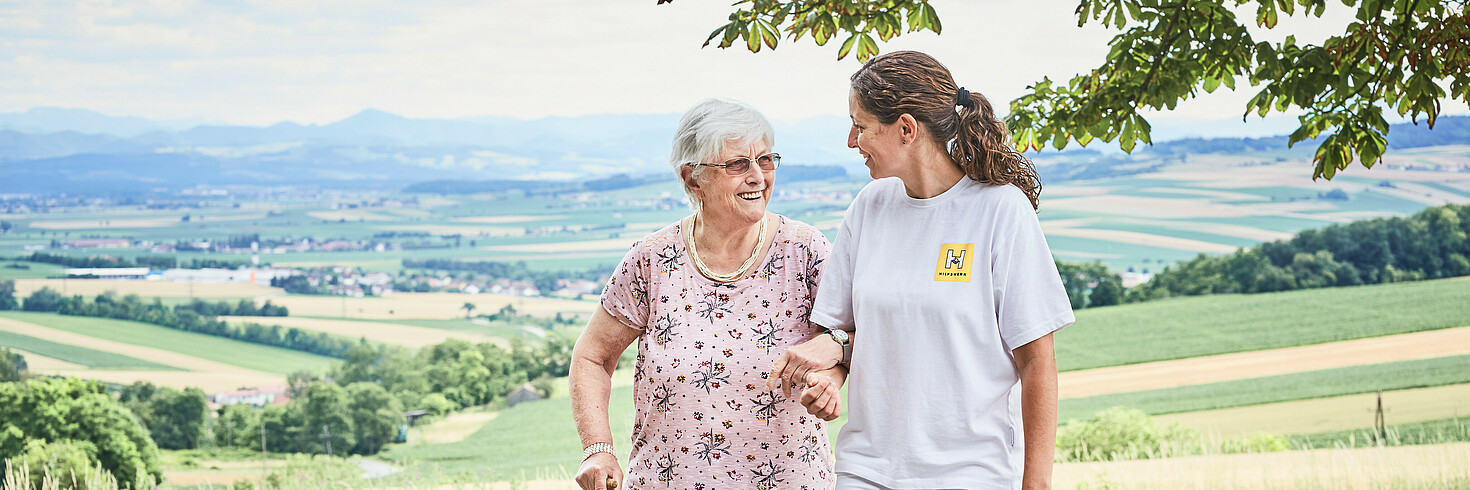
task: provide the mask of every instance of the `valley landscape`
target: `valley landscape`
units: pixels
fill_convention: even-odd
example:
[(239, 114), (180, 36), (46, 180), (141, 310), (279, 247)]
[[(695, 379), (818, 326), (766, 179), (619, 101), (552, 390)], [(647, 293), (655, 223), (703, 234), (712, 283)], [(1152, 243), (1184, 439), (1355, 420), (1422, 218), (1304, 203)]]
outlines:
[[(141, 128), (129, 133), (3, 133), (13, 142), (1, 159), (0, 281), (10, 281), (18, 307), (47, 292), (79, 302), (48, 310), (0, 311), (0, 346), (23, 356), (29, 376), (93, 379), (115, 393), (139, 382), (214, 396), (248, 389), (288, 391), (301, 373), (351, 378), (353, 366), (384, 366), (448, 344), (558, 355), (576, 339), (609, 272), (635, 240), (688, 214), (682, 193), (659, 159), (673, 116), (639, 116), (615, 125), (624, 146), (548, 155), (509, 144), (538, 134), (580, 134), (567, 128), (607, 125), (605, 117), (542, 121), (523, 126), (503, 121), (419, 121), (371, 111), (330, 126), (259, 128), (234, 134), (230, 128)], [(1123, 445), (1095, 459), (1059, 453), (1056, 488), (1220, 488), (1222, 480), (1235, 488), (1438, 488), (1470, 486), (1470, 278), (1440, 273), (1343, 287), (1317, 287), (1259, 293), (1186, 295), (1077, 309), (1077, 323), (1056, 336), (1062, 420), (1078, 431), (1087, 424), (1119, 424), (1160, 434), (1154, 444)], [(1409, 216), (1449, 204), (1450, 214), (1470, 203), (1470, 121), (1443, 117), (1431, 143), (1396, 147), (1374, 169), (1352, 168), (1330, 180), (1312, 181), (1309, 144), (1287, 149), (1282, 138), (1169, 141), (1130, 155), (1082, 149), (1035, 155), (1045, 185), (1039, 218), (1057, 261), (1097, 265), (1132, 289), (1199, 257), (1222, 257), (1311, 230)], [(579, 450), (563, 373), (531, 378), (543, 398), (512, 405), (502, 391), (447, 409), (425, 401), (438, 394), (397, 395), (403, 411), (435, 411), (406, 430), (406, 439), (348, 459), (270, 453), (224, 438), (230, 411), (211, 409), (208, 444), (165, 454), (162, 473), (169, 488), (209, 488), (299, 475), (292, 487), (406, 488), (410, 487), (571, 488)], [(869, 178), (840, 143), (844, 121), (790, 124), (777, 147), (790, 162), (779, 170), (771, 210), (815, 226), (832, 239), (850, 200)], [(620, 443), (631, 431), (631, 374), (622, 368), (614, 379), (612, 423)], [(183, 309), (217, 320), (220, 326), (178, 327), (140, 312)], [(375, 464), (391, 468), (377, 479), (359, 476)], [(1374, 428), (1378, 407), (1383, 408), (1387, 427)], [(392, 133), (403, 141), (362, 143)], [(1416, 133), (1414, 126), (1396, 126), (1393, 135)], [(381, 362), (355, 364), (364, 351)]]

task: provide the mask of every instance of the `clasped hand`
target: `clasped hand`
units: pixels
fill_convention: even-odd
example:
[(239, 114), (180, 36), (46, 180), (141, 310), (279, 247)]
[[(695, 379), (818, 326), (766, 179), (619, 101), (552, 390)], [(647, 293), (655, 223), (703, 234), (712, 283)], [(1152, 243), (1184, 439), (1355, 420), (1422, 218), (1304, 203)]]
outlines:
[(770, 390), (779, 388), (788, 399), (799, 382), (807, 386), (801, 392), (800, 402), (807, 408), (808, 413), (828, 421), (835, 419), (840, 413), (840, 391), (841, 381), (833, 379), (834, 372), (828, 371), (840, 363), (842, 356), (842, 347), (828, 335), (820, 335), (815, 338), (788, 348), (774, 364), (766, 380), (765, 389)]

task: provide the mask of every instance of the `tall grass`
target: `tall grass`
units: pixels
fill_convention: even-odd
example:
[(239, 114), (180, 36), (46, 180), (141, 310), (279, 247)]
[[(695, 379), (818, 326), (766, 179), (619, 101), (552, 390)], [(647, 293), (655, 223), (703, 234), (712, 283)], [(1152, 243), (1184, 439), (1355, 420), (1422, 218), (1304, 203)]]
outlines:
[(1459, 442), (1470, 442), (1470, 415), (1452, 418), (1408, 424), (1402, 424), (1386, 427), (1382, 435), (1371, 429), (1361, 429), (1315, 434), (1296, 435), (1291, 437), (1291, 445), (1294, 449), (1353, 448), (1384, 446), (1426, 445)]

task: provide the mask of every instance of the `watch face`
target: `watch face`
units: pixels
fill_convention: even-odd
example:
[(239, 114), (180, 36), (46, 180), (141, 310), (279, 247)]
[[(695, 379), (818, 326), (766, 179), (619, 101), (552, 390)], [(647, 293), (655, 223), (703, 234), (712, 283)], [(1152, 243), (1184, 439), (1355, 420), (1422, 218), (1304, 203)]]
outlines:
[(842, 343), (846, 343), (848, 340), (848, 336), (846, 332), (842, 330), (838, 329), (832, 329), (828, 332), (837, 340)]

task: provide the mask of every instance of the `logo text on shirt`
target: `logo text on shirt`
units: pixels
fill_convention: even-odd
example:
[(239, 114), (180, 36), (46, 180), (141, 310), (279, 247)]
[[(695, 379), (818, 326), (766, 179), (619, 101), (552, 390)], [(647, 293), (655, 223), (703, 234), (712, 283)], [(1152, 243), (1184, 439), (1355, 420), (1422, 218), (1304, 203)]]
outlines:
[(934, 280), (939, 281), (964, 282), (971, 282), (971, 268), (974, 244), (941, 244)]

